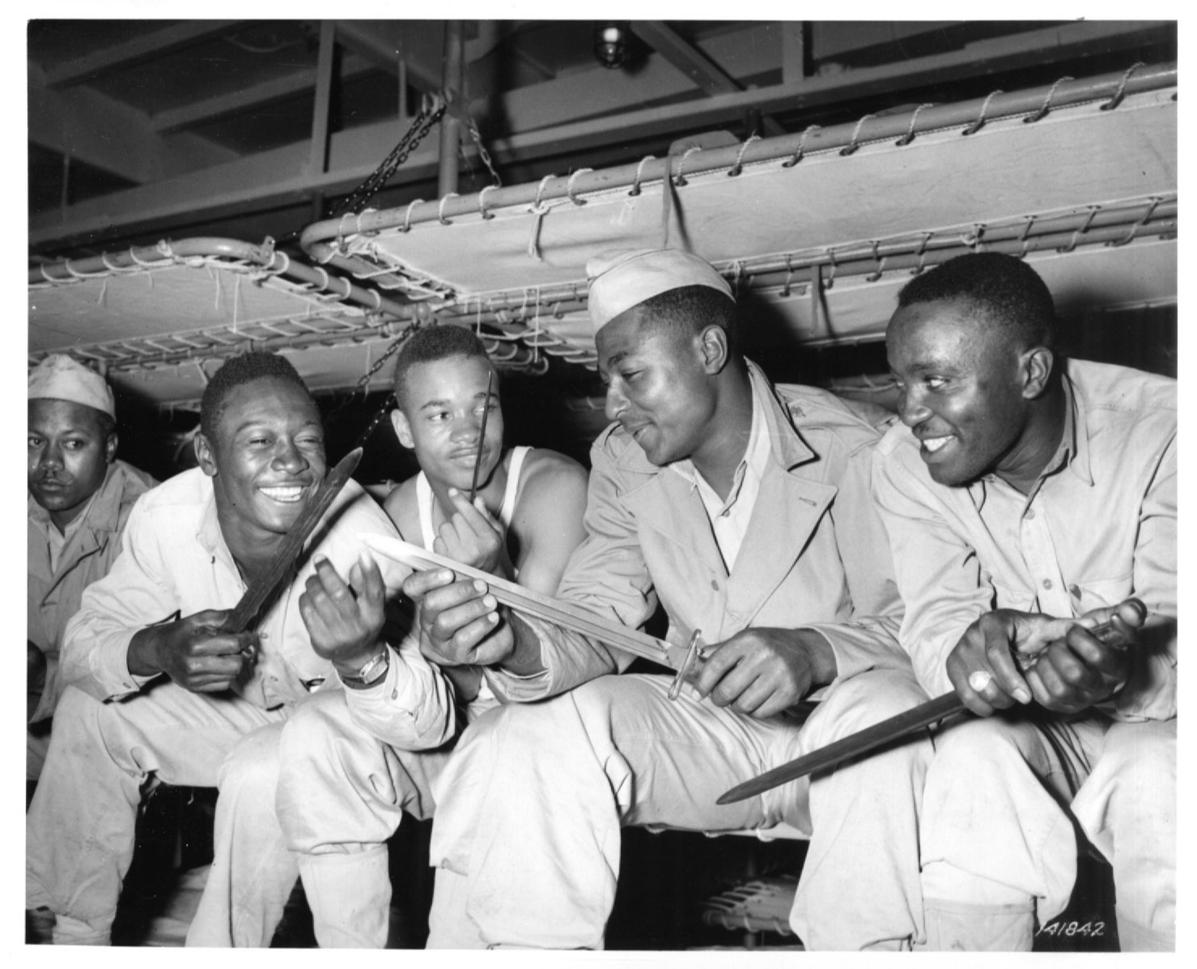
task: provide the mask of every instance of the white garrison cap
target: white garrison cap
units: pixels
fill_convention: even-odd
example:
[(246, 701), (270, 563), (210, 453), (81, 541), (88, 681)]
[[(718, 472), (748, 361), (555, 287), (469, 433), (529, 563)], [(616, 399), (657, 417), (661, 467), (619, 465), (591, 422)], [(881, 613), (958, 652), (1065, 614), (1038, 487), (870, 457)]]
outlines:
[(620, 250), (604, 252), (590, 259), (586, 267), (589, 288), (588, 309), (596, 331), (616, 316), (654, 296), (683, 287), (699, 285), (715, 289), (732, 299), (730, 285), (709, 263), (697, 256), (679, 249), (651, 249), (647, 250)]
[(40, 361), (28, 375), (28, 396), (29, 400), (47, 398), (64, 400), (88, 406), (107, 414), (115, 420), (115, 405), (112, 391), (104, 378), (97, 373), (64, 354), (52, 354)]

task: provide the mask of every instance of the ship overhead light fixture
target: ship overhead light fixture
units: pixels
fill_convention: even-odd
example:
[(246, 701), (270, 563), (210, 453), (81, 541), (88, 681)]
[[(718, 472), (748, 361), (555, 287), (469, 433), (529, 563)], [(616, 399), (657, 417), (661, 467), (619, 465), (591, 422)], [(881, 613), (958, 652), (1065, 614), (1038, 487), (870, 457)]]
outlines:
[(594, 46), (595, 56), (601, 65), (611, 69), (620, 67), (628, 62), (630, 51), (630, 30), (626, 22), (605, 22), (596, 27)]

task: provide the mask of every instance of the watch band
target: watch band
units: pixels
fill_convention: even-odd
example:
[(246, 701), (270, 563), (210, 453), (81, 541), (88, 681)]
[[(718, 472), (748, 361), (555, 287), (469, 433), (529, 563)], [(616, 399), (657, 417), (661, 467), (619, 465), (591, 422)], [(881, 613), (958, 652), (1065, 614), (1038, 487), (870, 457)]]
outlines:
[(353, 674), (338, 673), (342, 682), (350, 686), (363, 687), (371, 686), (381, 680), (386, 674), (389, 668), (389, 649), (384, 645), (382, 649), (368, 660)]

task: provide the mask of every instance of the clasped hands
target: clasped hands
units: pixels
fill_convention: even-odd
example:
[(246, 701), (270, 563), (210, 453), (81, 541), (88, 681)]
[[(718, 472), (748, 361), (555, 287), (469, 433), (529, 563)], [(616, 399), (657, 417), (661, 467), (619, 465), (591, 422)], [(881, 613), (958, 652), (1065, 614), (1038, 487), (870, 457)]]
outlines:
[[(1041, 614), (1002, 609), (985, 614), (971, 624), (949, 655), (946, 665), (948, 676), (964, 705), (978, 716), (989, 716), (1002, 709), (1033, 702), (1051, 711), (1067, 714), (1078, 712), (1109, 698), (1128, 680), (1137, 632), (1145, 622), (1148, 611), (1139, 600), (1131, 598), (1113, 607), (1098, 608), (1078, 618), (1060, 619)], [(1110, 631), (1099, 639), (1092, 630), (1108, 622)]]

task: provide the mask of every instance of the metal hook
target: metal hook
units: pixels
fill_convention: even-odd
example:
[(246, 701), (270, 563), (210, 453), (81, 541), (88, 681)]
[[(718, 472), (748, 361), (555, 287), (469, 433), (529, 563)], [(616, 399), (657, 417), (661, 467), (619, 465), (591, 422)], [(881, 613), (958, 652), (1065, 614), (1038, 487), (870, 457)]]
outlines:
[(569, 177), (567, 184), (567, 198), (574, 204), (579, 206), (587, 204), (585, 199), (578, 200), (574, 195), (574, 181), (579, 175), (593, 171), (593, 168), (581, 168), (572, 173)]
[(1053, 83), (1046, 96), (1043, 103), (1037, 111), (1023, 119), (1023, 123), (1033, 123), (1039, 121), (1049, 112), (1053, 97), (1059, 85), (1065, 81), (1075, 80), (1075, 78), (1068, 76), (1062, 76)]
[(678, 172), (673, 181), (674, 185), (680, 187), (687, 185), (688, 183), (682, 171), (685, 161), (691, 154), (702, 150), (701, 146), (693, 145), (686, 150), (682, 155), (678, 163)]
[(649, 160), (654, 160), (655, 156), (650, 154), (643, 157), (638, 164), (635, 174), (632, 187), (628, 194), (634, 197), (641, 194), (641, 190), (640, 183), (644, 166)]
[(857, 140), (860, 134), (863, 124), (877, 115), (873, 113), (869, 113), (861, 117), (858, 121), (851, 136), (849, 145), (840, 150), (839, 154), (846, 157), (856, 152), (860, 146)]
[(1120, 104), (1124, 98), (1124, 94), (1127, 83), (1134, 72), (1146, 66), (1144, 62), (1137, 61), (1128, 68), (1121, 79), (1118, 87), (1115, 93), (1110, 100), (1100, 106), (1100, 110), (1105, 111), (1112, 110)]
[(398, 231), (405, 233), (409, 232), (411, 227), (410, 223), (413, 209), (415, 205), (420, 204), (425, 200), (417, 199), (408, 204), (406, 211), (404, 222)]
[(973, 134), (980, 130), (986, 122), (986, 117), (990, 103), (995, 96), (1004, 93), (1000, 88), (992, 92), (987, 96), (982, 104), (978, 118), (963, 130), (962, 134), (966, 136)]
[(919, 104), (913, 111), (908, 128), (907, 133), (896, 141), (894, 145), (902, 147), (910, 144), (915, 139), (915, 128), (919, 114), (926, 108), (935, 106), (932, 102)]
[(741, 174), (743, 167), (743, 158), (747, 149), (754, 141), (761, 140), (760, 135), (752, 134), (743, 142), (740, 148), (735, 162), (726, 174), (730, 177), (735, 177)]
[(807, 138), (811, 131), (821, 130), (821, 126), (813, 123), (803, 130), (798, 147), (790, 158), (782, 163), (782, 167), (792, 167), (796, 165), (801, 161), (805, 154), (805, 147)]

